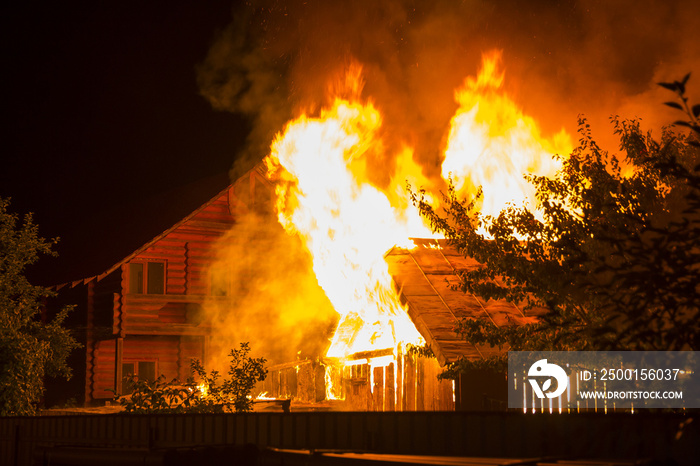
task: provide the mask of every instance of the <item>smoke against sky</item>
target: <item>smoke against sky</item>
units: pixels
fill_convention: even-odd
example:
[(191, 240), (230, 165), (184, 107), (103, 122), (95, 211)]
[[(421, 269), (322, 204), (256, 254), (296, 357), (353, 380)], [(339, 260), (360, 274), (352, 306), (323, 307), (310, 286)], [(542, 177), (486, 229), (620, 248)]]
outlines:
[[(235, 18), (217, 39), (197, 71), (201, 93), (218, 109), (244, 113), (255, 119), (246, 156), (254, 162), (265, 156), (274, 134), (282, 130), (285, 122), (302, 111), (312, 113), (327, 101), (329, 84), (354, 60), (362, 65), (365, 82), (363, 97), (372, 99), (384, 115), (385, 140), (415, 147), (415, 157), (428, 177), (437, 176), (448, 123), (456, 108), (454, 93), (468, 75), (475, 75), (484, 51), (502, 49), (506, 91), (551, 135), (563, 127), (574, 134), (579, 113), (587, 117), (604, 146), (611, 130), (607, 120), (616, 113), (624, 118), (641, 117), (648, 127), (656, 129), (675, 120), (675, 115), (661, 104), (673, 97), (654, 84), (658, 81), (680, 79), (688, 72), (695, 72), (689, 86), (690, 96), (698, 94), (700, 74), (700, 5), (693, 1), (538, 1), (534, 2), (444, 1), (349, 1), (329, 2), (317, 0), (289, 2), (250, 2), (233, 13)], [(376, 183), (389, 183), (393, 159), (374, 160), (379, 168)]]
[[(616, 113), (625, 118), (639, 117), (657, 131), (677, 117), (661, 104), (674, 97), (656, 86), (657, 81), (680, 79), (690, 71), (700, 75), (699, 7), (693, 2), (618, 1), (532, 2), (450, 1), (307, 1), (248, 2), (234, 11), (232, 22), (221, 32), (196, 71), (201, 93), (215, 109), (247, 115), (253, 122), (247, 146), (231, 172), (233, 180), (268, 154), (275, 135), (285, 130), (285, 124), (302, 113), (316, 117), (334, 96), (356, 97), (373, 102), (382, 114), (381, 132), (370, 150), (361, 153), (368, 181), (385, 191), (394, 186), (405, 187), (400, 175), (412, 171), (404, 167), (406, 146), (413, 149), (413, 161), (421, 167), (424, 177), (419, 182), (443, 189), (441, 171), (450, 122), (458, 107), (454, 94), (467, 77), (477, 75), (484, 54), (498, 49), (505, 74), (504, 89), (523, 110), (538, 122), (545, 136), (553, 136), (564, 127), (574, 138), (579, 114), (588, 117), (598, 142), (612, 151), (617, 150), (608, 118)], [(236, 313), (211, 301), (206, 310), (219, 321), (220, 353), (233, 341), (252, 341), (254, 347), (278, 362), (295, 360), (297, 347), (303, 349), (304, 357), (322, 354), (328, 338), (328, 328), (337, 318), (311, 270), (310, 260), (296, 237), (286, 237), (272, 218), (238, 224), (218, 249), (222, 261), (216, 267), (246, 289), (235, 289)], [(358, 68), (363, 70), (359, 86), (343, 78)], [(690, 92), (700, 87), (691, 80)], [(277, 329), (273, 337), (267, 330), (268, 326)], [(302, 343), (316, 344), (304, 350)]]
[[(249, 2), (242, 6), (229, 0), (148, 3), (135, 8), (129, 2), (49, 3), (40, 6), (21, 1), (5, 5), (0, 16), (7, 93), (3, 134), (7, 162), (0, 171), (0, 195), (11, 198), (15, 212), (34, 212), (44, 237), (61, 236), (58, 261), (72, 264), (90, 256), (85, 246), (100, 250), (105, 234), (146, 199), (227, 170), (240, 157), (247, 168), (266, 155), (274, 136), (294, 114), (324, 105), (329, 76), (339, 76), (351, 60), (362, 64), (365, 81), (363, 96), (372, 98), (384, 116), (382, 141), (402, 141), (415, 149), (415, 159), (433, 179), (437, 176), (449, 120), (457, 107), (453, 92), (467, 76), (476, 74), (483, 51), (502, 48), (506, 87), (513, 99), (551, 135), (564, 126), (573, 134), (579, 112), (590, 118), (597, 141), (612, 150), (617, 149), (607, 117), (613, 114), (644, 117), (643, 125), (656, 131), (679, 116), (661, 104), (674, 96), (654, 84), (658, 81), (679, 79), (690, 71), (689, 94), (693, 102), (700, 102), (700, 2), (685, 0), (665, 2), (479, 1), (325, 1)], [(41, 281), (48, 284), (81, 277), (64, 275), (54, 259), (46, 258), (39, 263)], [(386, 182), (394, 159), (376, 159), (375, 183)], [(98, 211), (104, 218), (85, 224)], [(402, 151), (400, 147), (391, 147), (387, 157)]]

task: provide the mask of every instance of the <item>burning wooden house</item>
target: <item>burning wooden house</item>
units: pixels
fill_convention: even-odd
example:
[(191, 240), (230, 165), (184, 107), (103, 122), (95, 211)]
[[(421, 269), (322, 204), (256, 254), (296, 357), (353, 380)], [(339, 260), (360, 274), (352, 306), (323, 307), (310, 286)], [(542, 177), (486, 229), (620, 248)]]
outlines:
[[(356, 410), (385, 411), (504, 409), (507, 394), (504, 377), (494, 373), (476, 370), (462, 375), (456, 380), (438, 380), (444, 366), (460, 358), (479, 359), (493, 355), (497, 350), (488, 346), (470, 344), (456, 334), (453, 328), (460, 318), (484, 318), (499, 326), (531, 322), (539, 314), (537, 310), (525, 311), (506, 301), (487, 301), (452, 288), (458, 283), (458, 272), (480, 266), (477, 262), (460, 254), (444, 240), (414, 239), (415, 248), (391, 248), (385, 258), (402, 304), (426, 343), (424, 348), (385, 348), (353, 353), (342, 359), (328, 358), (315, 362), (296, 362), (273, 367), (264, 387), (270, 396), (296, 399), (299, 405)], [(340, 327), (338, 331), (347, 335), (353, 333), (353, 329)]]
[[(370, 410), (481, 409), (505, 403), (505, 377), (485, 373), (463, 374), (458, 381), (437, 380), (440, 367), (461, 357), (482, 358), (495, 350), (463, 342), (452, 330), (460, 317), (488, 319), (496, 325), (531, 321), (537, 317), (505, 302), (487, 302), (452, 289), (460, 270), (479, 266), (434, 237), (405, 192), (406, 179), (414, 186), (432, 186), (436, 193), (449, 177), (458, 196), (473, 197), (477, 186), (486, 186), (480, 209), (484, 214), (497, 214), (506, 204), (533, 198), (534, 188), (523, 180), (523, 173), (551, 173), (559, 167), (550, 155), (569, 152), (571, 142), (564, 133), (551, 142), (541, 137), (536, 125), (499, 91), (503, 77), (497, 71), (498, 57), (485, 58), (484, 70), (477, 80), (469, 78), (456, 94), (459, 106), (448, 130), (440, 175), (425, 176), (409, 147), (391, 148), (384, 138), (381, 113), (370, 101), (361, 100), (362, 79), (359, 70), (351, 68), (343, 81), (349, 98), (336, 97), (328, 107), (290, 121), (272, 143), (269, 155), (258, 166), (193, 211), (96, 274), (64, 286), (61, 291), (79, 289), (82, 298), (85, 352), (77, 373), (85, 375), (84, 400), (110, 399), (109, 388), (122, 393), (122, 378), (127, 371), (149, 379), (157, 375), (185, 378), (191, 357), (212, 361), (211, 347), (237, 343), (229, 335), (245, 335), (252, 321), (259, 330), (255, 337), (238, 339), (266, 352), (260, 341), (294, 350), (288, 335), (268, 316), (271, 307), (279, 314), (298, 318), (292, 326), (309, 331), (316, 321), (317, 304), (301, 301), (292, 306), (293, 296), (305, 293), (293, 282), (298, 276), (286, 267), (275, 269), (251, 291), (260, 261), (276, 262), (292, 250), (254, 252), (263, 235), (228, 235), (252, 211), (264, 209), (279, 230), (280, 225), (307, 257), (315, 286), (337, 319), (330, 335), (316, 332), (326, 348), (320, 352), (276, 359), (263, 390), (273, 398), (294, 398), (298, 408)], [(292, 279), (292, 286), (281, 292), (277, 280), (281, 275)], [(228, 249), (225, 241), (240, 244), (222, 260), (220, 252)]]
[[(463, 343), (453, 329), (459, 318), (488, 318), (495, 324), (526, 322), (537, 317), (505, 302), (486, 302), (451, 289), (458, 281), (458, 270), (479, 265), (463, 257), (438, 240), (410, 240), (414, 238), (435, 238), (410, 201), (403, 186), (439, 186), (426, 196), (434, 195), (449, 178), (457, 195), (474, 198), (480, 184), (493, 189), (481, 199), (481, 213), (496, 214), (509, 203), (533, 199), (534, 189), (523, 178), (523, 172), (551, 173), (559, 167), (548, 151), (568, 151), (566, 136), (552, 143), (541, 139), (536, 126), (506, 97), (499, 94), (503, 76), (497, 71), (498, 57), (485, 58), (479, 79), (468, 78), (455, 95), (459, 105), (446, 134), (440, 180), (424, 175), (436, 167), (417, 166), (412, 147), (392, 147), (382, 128), (382, 112), (359, 94), (363, 84), (361, 73), (351, 66), (338, 87), (343, 90), (322, 110), (290, 121), (274, 141), (265, 160), (268, 178), (275, 183), (275, 211), (286, 232), (299, 238), (311, 254), (317, 280), (340, 317), (324, 359), (306, 368), (299, 365), (280, 367), (267, 384), (272, 396), (294, 396), (308, 400), (343, 398), (345, 408), (365, 410), (480, 409), (505, 401), (506, 381), (491, 374), (465, 374), (456, 381), (437, 381), (438, 367), (462, 357), (480, 358), (494, 350)], [(314, 380), (315, 393), (299, 389), (299, 374)], [(436, 358), (425, 358), (410, 349), (426, 345)]]
[[(214, 246), (239, 218), (253, 209), (269, 208), (270, 184), (263, 176), (263, 168), (258, 166), (183, 218), (100, 273), (55, 287), (60, 297), (54, 304), (75, 303), (78, 307), (71, 318), (73, 326), (83, 331), (80, 335), (84, 348), (71, 358), (76, 377), (64, 388), (49, 387), (49, 400), (68, 395), (92, 403), (109, 400), (116, 393), (128, 392), (124, 378), (130, 373), (151, 380), (160, 375), (183, 380), (189, 376), (191, 358), (207, 361), (210, 340), (216, 332), (203, 310), (204, 302), (218, 301), (236, 313), (236, 305), (207, 273), (215, 255)], [(454, 333), (453, 327), (459, 317), (486, 317), (497, 323), (503, 323), (507, 315), (517, 320), (527, 318), (518, 308), (502, 303), (487, 302), (451, 289), (457, 270), (477, 266), (474, 262), (459, 255), (442, 240), (414, 239), (415, 248), (393, 247), (384, 257), (400, 302), (397, 312), (405, 310), (410, 319), (402, 324), (411, 324), (435, 356), (392, 344), (353, 351), (381, 335), (375, 329), (367, 336), (362, 319), (350, 316), (341, 319), (334, 332), (335, 350), (303, 360), (292, 360), (273, 365), (262, 389), (268, 397), (293, 399), (293, 409), (397, 410), (447, 410), (485, 407), (485, 400), (504, 400), (505, 381), (492, 376), (473, 380), (437, 380), (441, 367), (461, 356), (478, 358), (487, 355), (492, 349), (467, 344)]]

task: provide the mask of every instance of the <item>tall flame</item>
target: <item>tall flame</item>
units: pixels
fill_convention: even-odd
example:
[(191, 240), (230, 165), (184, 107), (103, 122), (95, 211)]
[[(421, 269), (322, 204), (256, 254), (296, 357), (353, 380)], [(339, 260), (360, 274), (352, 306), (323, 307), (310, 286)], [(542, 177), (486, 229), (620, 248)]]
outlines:
[(483, 186), (483, 201), (480, 210), (482, 214), (495, 216), (508, 204), (521, 204), (527, 201), (534, 208), (534, 187), (524, 179), (524, 174), (553, 175), (560, 167), (558, 161), (552, 158), (552, 154), (569, 154), (573, 148), (570, 136), (563, 129), (550, 140), (542, 136), (536, 121), (524, 114), (508, 96), (502, 92), (504, 73), (499, 70), (501, 56), (498, 51), (483, 56), (482, 69), (477, 78), (468, 77), (460, 89), (454, 94), (459, 107), (451, 122), (442, 169), (443, 178), (451, 177), (458, 195), (473, 194), (478, 186)]
[[(362, 88), (361, 73), (353, 67), (341, 86), (345, 92), (332, 88), (337, 95), (352, 95), (348, 98), (337, 97), (315, 117), (304, 115), (289, 122), (283, 132), (276, 137), (266, 160), (268, 176), (276, 181), (278, 219), (287, 231), (300, 237), (313, 256), (313, 268), (318, 281), (340, 316), (327, 356), (343, 358), (362, 351), (396, 348), (401, 343), (421, 344), (422, 340), (393, 287), (384, 256), (393, 246), (413, 247), (408, 238), (433, 236), (413, 207), (407, 202), (403, 186), (407, 177), (423, 181), (420, 167), (413, 162), (411, 147), (396, 148), (397, 164), (392, 186), (382, 191), (368, 181), (366, 158), (379, 159), (386, 147), (380, 133), (383, 118), (371, 102), (362, 102), (358, 96)], [(443, 179), (451, 176), (459, 194), (473, 193), (476, 186), (484, 186), (483, 214), (496, 214), (509, 202), (533, 201), (533, 188), (522, 178), (525, 173), (552, 174), (559, 166), (552, 158), (553, 153), (568, 153), (571, 149), (570, 137), (562, 131), (550, 141), (542, 136), (535, 121), (523, 113), (502, 91), (503, 73), (498, 71), (500, 55), (496, 53), (484, 58), (483, 69), (476, 79), (469, 77), (455, 95), (459, 108), (451, 121), (442, 168)]]
[[(382, 120), (378, 110), (370, 103), (364, 104), (337, 98), (331, 108), (322, 110), (319, 117), (313, 118), (304, 115), (289, 123), (285, 131), (275, 139), (267, 163), (270, 175), (279, 179), (277, 186), (277, 208), (279, 220), (286, 230), (300, 235), (313, 257), (313, 268), (320, 285), (340, 315), (338, 327), (327, 353), (327, 357), (344, 357), (359, 351), (394, 348), (401, 342), (419, 343), (421, 338), (401, 304), (393, 288), (384, 254), (397, 244), (408, 246), (410, 233), (411, 215), (394, 208), (385, 194), (369, 183), (363, 175), (363, 158), (371, 151), (381, 150), (383, 146), (378, 133)], [(430, 231), (421, 225), (421, 230), (412, 234), (429, 235)]]

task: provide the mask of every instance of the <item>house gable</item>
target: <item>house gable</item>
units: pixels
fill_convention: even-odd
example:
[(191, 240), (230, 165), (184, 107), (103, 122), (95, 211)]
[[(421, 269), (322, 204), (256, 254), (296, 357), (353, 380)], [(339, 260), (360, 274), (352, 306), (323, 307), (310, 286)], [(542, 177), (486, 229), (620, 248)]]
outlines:
[[(269, 184), (265, 179), (262, 167), (256, 167), (222, 190), (175, 223), (163, 230), (100, 273), (54, 287), (62, 295), (75, 295), (74, 290), (79, 290), (83, 326), (85, 401), (113, 398), (112, 389), (119, 393), (124, 389), (122, 382), (128, 371), (142, 377), (152, 377), (162, 374), (169, 378), (185, 379), (189, 375), (190, 359), (205, 359), (210, 328), (201, 315), (201, 305), (212, 293), (206, 270), (215, 255), (214, 245), (243, 215), (266, 204), (271, 199)], [(162, 210), (168, 210), (169, 205), (162, 205)]]

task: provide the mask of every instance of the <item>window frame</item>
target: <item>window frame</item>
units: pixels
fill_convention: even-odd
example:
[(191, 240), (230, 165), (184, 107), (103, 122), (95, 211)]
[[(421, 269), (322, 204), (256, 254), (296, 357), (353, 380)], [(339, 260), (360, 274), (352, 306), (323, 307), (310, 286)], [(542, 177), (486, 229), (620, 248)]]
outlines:
[(127, 359), (123, 359), (121, 363), (122, 365), (122, 371), (121, 390), (120, 394), (123, 395), (131, 394), (134, 390), (127, 386), (127, 382), (126, 378), (130, 372), (128, 374), (124, 369), (124, 364), (131, 364), (134, 366), (134, 370), (133, 374), (137, 377), (139, 376), (139, 363), (154, 363), (154, 380), (158, 379), (158, 371), (159, 361), (157, 358), (153, 359), (147, 358), (129, 358)]
[[(126, 284), (126, 288), (127, 294), (134, 295), (163, 295), (167, 294), (167, 260), (134, 260), (126, 263), (126, 273), (127, 277)], [(162, 293), (148, 293), (149, 277), (148, 279), (150, 264), (162, 264), (163, 268), (162, 278), (163, 282)], [(142, 267), (141, 291), (139, 292), (132, 290), (132, 265), (141, 265)]]

